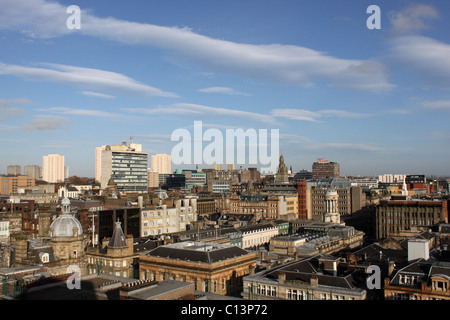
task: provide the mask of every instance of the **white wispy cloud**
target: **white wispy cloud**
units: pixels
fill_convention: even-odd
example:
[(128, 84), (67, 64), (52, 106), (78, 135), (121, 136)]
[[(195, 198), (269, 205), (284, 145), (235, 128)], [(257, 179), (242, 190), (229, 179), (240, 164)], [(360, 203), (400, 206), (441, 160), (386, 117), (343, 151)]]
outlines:
[(231, 95), (240, 95), (249, 96), (250, 94), (242, 92), (236, 91), (235, 89), (228, 87), (208, 87), (210, 88), (205, 88), (199, 89), (199, 92), (206, 93), (219, 93)]
[(26, 98), (20, 98), (18, 99), (0, 99), (0, 105), (6, 105), (8, 106), (12, 104), (30, 104), (31, 102), (32, 101)]
[(99, 110), (91, 109), (82, 109), (62, 107), (50, 107), (52, 108), (38, 109), (37, 110), (37, 111), (55, 114), (71, 115), (76, 116), (101, 117), (104, 118), (116, 118), (125, 116), (122, 114), (113, 113)]
[(122, 109), (131, 112), (151, 115), (162, 114), (166, 114), (185, 115), (203, 117), (214, 117), (218, 116), (225, 117), (234, 117), (236, 118), (262, 122), (274, 122), (273, 117), (263, 114), (227, 108), (221, 108), (202, 105), (189, 103), (177, 103), (172, 105), (154, 108), (132, 108)]
[(139, 140), (139, 141), (143, 143), (160, 144), (166, 144), (171, 142), (171, 135), (169, 134), (148, 134), (146, 135), (136, 135), (133, 137)]
[(374, 143), (366, 142), (323, 142), (314, 140), (307, 137), (302, 136), (294, 134), (280, 134), (280, 140), (289, 143), (297, 144), (302, 150), (331, 150), (329, 149), (344, 151), (354, 151), (377, 152), (381, 152), (386, 150), (386, 149)]
[(40, 146), (40, 148), (53, 149), (67, 149), (75, 147), (72, 145), (73, 141), (65, 141), (51, 140), (53, 141), (48, 141), (44, 144)]
[(82, 94), (87, 96), (100, 98), (111, 99), (115, 97), (112, 95), (101, 93), (89, 91), (83, 91)]
[(10, 117), (20, 115), (25, 113), (26, 111), (20, 108), (13, 107), (11, 108), (6, 108), (0, 107), (0, 121)]
[(392, 39), (389, 57), (392, 61), (395, 68), (401, 67), (408, 72), (412, 72), (418, 75), (420, 80), (425, 85), (431, 85), (442, 88), (450, 88), (450, 44), (422, 36), (404, 36)]
[(55, 130), (60, 128), (66, 125), (71, 124), (70, 120), (63, 119), (59, 117), (46, 117), (42, 118), (36, 118), (31, 121), (31, 122), (23, 124), (21, 127), (22, 130), (29, 131), (42, 131)]
[(166, 92), (159, 89), (141, 83), (129, 77), (119, 73), (97, 69), (57, 64), (50, 64), (46, 63), (42, 65), (47, 67), (35, 67), (7, 64), (0, 62), (0, 75), (11, 75), (34, 81), (42, 81), (68, 84), (83, 88), (96, 89), (103, 91), (122, 92), (138, 94), (149, 96), (178, 97), (174, 93)]
[[(386, 71), (383, 64), (378, 61), (338, 58), (304, 46), (276, 44), (247, 44), (212, 38), (196, 33), (189, 28), (169, 27), (120, 20), (111, 17), (105, 18), (98, 17), (88, 11), (82, 11), (81, 29), (74, 31), (79, 34), (106, 39), (129, 45), (146, 45), (159, 47), (213, 70), (245, 76), (265, 81), (304, 86), (310, 86), (320, 82), (325, 82), (331, 86), (370, 91), (387, 91), (395, 86), (388, 81)], [(19, 31), (32, 37), (50, 38), (69, 34), (74, 32), (66, 28), (66, 6), (41, 0), (1, 0), (0, 5), (0, 28)]]
[(421, 103), (422, 106), (427, 109), (442, 110), (446, 110), (450, 111), (450, 100), (439, 100), (437, 101), (425, 101)]
[[(0, 123), (0, 131), (8, 131), (15, 130), (19, 127), (11, 125), (3, 124)], [(3, 139), (2, 141), (4, 141)]]
[(424, 4), (414, 4), (400, 11), (394, 12), (390, 12), (389, 15), (390, 21), (392, 25), (392, 31), (394, 35), (400, 35), (414, 33), (429, 28), (428, 22), (439, 18), (439, 13), (433, 6)]
[(372, 114), (351, 112), (343, 110), (337, 110), (329, 109), (325, 110), (313, 111), (302, 109), (275, 109), (270, 113), (275, 117), (284, 118), (294, 120), (306, 121), (315, 122), (321, 122), (321, 119), (326, 117), (349, 118), (364, 118), (372, 116)]

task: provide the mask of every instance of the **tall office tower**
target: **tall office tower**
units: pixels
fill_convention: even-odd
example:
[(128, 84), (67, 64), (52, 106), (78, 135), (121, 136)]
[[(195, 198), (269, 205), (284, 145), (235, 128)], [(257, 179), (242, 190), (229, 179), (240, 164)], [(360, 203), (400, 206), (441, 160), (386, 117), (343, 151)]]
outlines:
[(340, 167), (338, 163), (334, 162), (333, 162), (319, 158), (316, 162), (313, 163), (312, 167), (313, 179), (332, 178), (339, 177), (340, 175)]
[(102, 189), (106, 188), (110, 179), (113, 179), (118, 192), (127, 193), (146, 193), (148, 190), (147, 186), (148, 182), (147, 178), (148, 154), (142, 151), (142, 146), (139, 144), (130, 144), (128, 147), (124, 141), (121, 145), (106, 145), (96, 149), (96, 178), (100, 184)]
[(69, 168), (70, 167), (66, 166), (64, 168), (64, 178), (67, 179), (69, 178)]
[(235, 165), (233, 164), (228, 164), (226, 165), (227, 169), (228, 170), (235, 170)]
[(11, 175), (16, 176), (21, 175), (21, 166), (19, 165), (11, 165), (7, 167), (7, 175)]
[(33, 178), (38, 179), (40, 178), (41, 170), (40, 166), (38, 165), (28, 165), (24, 167), (24, 174), (25, 176)]
[(50, 183), (54, 183), (63, 182), (65, 177), (64, 172), (64, 160), (65, 160), (64, 156), (57, 154), (50, 154), (46, 156), (43, 156), (42, 175), (42, 180)]
[(153, 172), (157, 172), (160, 174), (170, 174), (172, 173), (171, 166), (171, 156), (166, 154), (159, 154), (155, 155), (152, 155), (151, 163), (151, 167)]
[(148, 182), (148, 188), (158, 188), (159, 186), (159, 174), (158, 172), (154, 172), (149, 169), (147, 170)]

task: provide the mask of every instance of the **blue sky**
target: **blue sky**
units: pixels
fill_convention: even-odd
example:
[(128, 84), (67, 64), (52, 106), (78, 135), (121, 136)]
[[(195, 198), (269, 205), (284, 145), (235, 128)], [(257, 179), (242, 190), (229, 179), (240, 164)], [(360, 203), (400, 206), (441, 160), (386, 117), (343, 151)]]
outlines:
[[(118, 144), (132, 136), (149, 154), (170, 153), (176, 142), (169, 140), (173, 131), (180, 128), (191, 130), (195, 121), (202, 121), (204, 128), (280, 129), (280, 149), (293, 170), (310, 169), (313, 162), (320, 157), (339, 162), (344, 175), (375, 175), (387, 173), (420, 174), (450, 176), (450, 130), (448, 126), (450, 111), (450, 4), (446, 1), (276, 1), (254, 0), (230, 1), (172, 1), (86, 1), (0, 0), (0, 173), (5, 173), (8, 165), (42, 164), (42, 156), (52, 153), (64, 154), (71, 175), (94, 176), (95, 147), (107, 144)], [(369, 30), (366, 25), (368, 5), (377, 4), (381, 10), (381, 29)], [(68, 30), (66, 23), (70, 15), (65, 11), (72, 4), (82, 9), (80, 30)]]

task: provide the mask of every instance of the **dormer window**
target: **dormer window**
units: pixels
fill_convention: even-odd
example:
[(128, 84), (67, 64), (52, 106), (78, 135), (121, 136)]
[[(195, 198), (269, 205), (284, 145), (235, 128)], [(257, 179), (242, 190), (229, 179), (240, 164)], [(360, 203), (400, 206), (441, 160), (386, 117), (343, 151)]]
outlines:
[(49, 261), (49, 255), (48, 253), (45, 253), (41, 254), (41, 259), (42, 263), (48, 263)]
[(446, 292), (448, 289), (448, 281), (446, 281), (442, 279), (435, 279), (432, 284), (433, 288), (433, 290), (438, 291), (442, 291)]

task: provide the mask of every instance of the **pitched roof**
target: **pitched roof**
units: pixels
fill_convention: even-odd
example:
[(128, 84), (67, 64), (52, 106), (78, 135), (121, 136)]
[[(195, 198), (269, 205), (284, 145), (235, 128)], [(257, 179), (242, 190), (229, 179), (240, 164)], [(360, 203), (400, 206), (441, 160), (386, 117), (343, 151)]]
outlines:
[(337, 274), (333, 274), (332, 272), (326, 272), (323, 268), (319, 266), (319, 259), (327, 258), (331, 258), (331, 256), (320, 254), (303, 260), (298, 260), (284, 265), (274, 269), (269, 270), (265, 273), (265, 277), (275, 279), (277, 279), (279, 274), (282, 273), (286, 275), (286, 280), (295, 280), (309, 283), (312, 276), (317, 277), (319, 285), (350, 290), (360, 290), (363, 282), (355, 272), (343, 272), (339, 267)]
[(236, 246), (229, 246), (207, 243), (198, 243), (196, 242), (189, 246), (184, 246), (180, 243), (176, 244), (157, 247), (148, 253), (147, 256), (155, 256), (174, 259), (199, 262), (212, 263), (237, 257), (249, 254), (249, 252)]
[(121, 224), (118, 220), (116, 223), (116, 226), (114, 230), (111, 238), (108, 245), (110, 247), (116, 248), (117, 247), (127, 247), (127, 243), (123, 232), (121, 226)]

